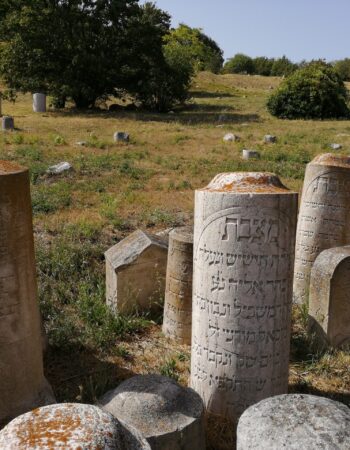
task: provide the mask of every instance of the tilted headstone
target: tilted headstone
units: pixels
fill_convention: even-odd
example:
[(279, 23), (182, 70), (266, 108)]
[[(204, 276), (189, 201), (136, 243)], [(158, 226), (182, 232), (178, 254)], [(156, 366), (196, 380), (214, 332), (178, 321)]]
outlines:
[(292, 283), (297, 203), (298, 195), (284, 187), (277, 176), (270, 173), (239, 172), (218, 174), (206, 188), (195, 191), (193, 305), (192, 328), (191, 385), (201, 396), (208, 411), (235, 422), (246, 408), (264, 398), (287, 392), (292, 294)]
[(333, 143), (331, 144), (330, 145), (331, 149), (334, 150), (338, 150), (342, 149), (342, 145), (341, 144)]
[(309, 304), (309, 333), (313, 335), (319, 347), (322, 348), (327, 346), (338, 347), (343, 347), (350, 346), (350, 246), (346, 246), (325, 250), (316, 258), (311, 272)]
[(160, 301), (164, 298), (168, 246), (166, 242), (162, 239), (139, 230), (137, 230), (122, 241), (112, 247), (105, 253), (106, 265), (106, 296), (107, 304), (114, 313), (130, 313), (136, 310), (141, 311), (148, 311), (151, 309), (158, 309)]
[(193, 265), (193, 227), (181, 227), (170, 232), (169, 239), (168, 261), (167, 265), (164, 314), (162, 330), (165, 335), (176, 340), (182, 344), (191, 344), (192, 308), (192, 287)]
[(3, 131), (14, 130), (14, 121), (13, 117), (9, 116), (3, 116), (2, 119), (2, 129)]
[(33, 111), (39, 113), (45, 113), (46, 111), (46, 95), (42, 93), (34, 93), (33, 96)]
[(129, 142), (129, 134), (125, 132), (118, 132), (118, 131), (114, 133), (114, 141), (117, 142)]
[(0, 424), (4, 424), (13, 418), (36, 407), (54, 402), (52, 390), (44, 377), (43, 368), (40, 316), (37, 295), (30, 190), (29, 174), (27, 169), (9, 161), (0, 161), (0, 247), (1, 251), (0, 266), (1, 281), (0, 286), (0, 359), (1, 372), (0, 399)]
[(277, 140), (276, 136), (272, 135), (265, 135), (264, 138), (264, 142), (267, 143), (275, 143)]
[(204, 409), (202, 400), (192, 389), (181, 386), (173, 380), (160, 375), (139, 375), (131, 378), (123, 382), (115, 389), (106, 393), (99, 401), (99, 405), (118, 419), (122, 419), (124, 423), (137, 429), (147, 440), (153, 450), (205, 450), (204, 415)]
[(264, 400), (246, 410), (239, 420), (237, 431), (237, 450), (314, 450), (318, 449), (331, 450), (348, 450), (350, 446), (350, 409), (343, 404), (326, 398), (300, 394), (290, 394), (277, 396)]
[(223, 141), (228, 142), (236, 142), (240, 140), (239, 136), (232, 133), (228, 133), (223, 137)]
[(258, 159), (260, 158), (260, 154), (258, 151), (246, 149), (243, 149), (242, 152), (242, 158), (246, 160), (253, 159)]
[(311, 269), (316, 258), (323, 250), (344, 245), (350, 243), (350, 157), (331, 154), (323, 154), (316, 157), (312, 162), (307, 165), (305, 175), (298, 220), (295, 257), (293, 296), (297, 304), (308, 303), (309, 297), (309, 288)]
[(95, 406), (82, 404), (66, 403), (43, 407), (19, 416), (6, 426), (0, 433), (0, 449), (5, 450), (51, 450), (55, 449), (70, 450), (86, 449), (97, 450), (151, 450), (149, 445), (139, 432), (116, 419), (110, 414)]

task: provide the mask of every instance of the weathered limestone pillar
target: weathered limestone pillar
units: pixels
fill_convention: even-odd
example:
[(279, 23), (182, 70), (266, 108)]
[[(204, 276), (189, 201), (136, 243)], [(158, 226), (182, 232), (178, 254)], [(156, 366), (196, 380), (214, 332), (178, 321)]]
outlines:
[(316, 157), (312, 162), (307, 165), (304, 182), (298, 221), (296, 243), (293, 293), (294, 301), (299, 304), (308, 303), (310, 276), (312, 266), (317, 256), (325, 249), (350, 244), (350, 157), (332, 154), (323, 154)]
[(191, 385), (201, 396), (209, 412), (222, 416), (235, 422), (246, 408), (264, 398), (287, 392), (293, 270), (297, 201), (297, 194), (284, 187), (276, 175), (268, 173), (224, 173), (216, 176), (206, 188), (195, 192), (194, 259), (191, 376)]
[(38, 113), (42, 113), (46, 112), (46, 95), (42, 93), (34, 93), (33, 96), (33, 111)]
[(82, 404), (66, 403), (52, 405), (40, 408), (22, 415), (10, 422), (0, 433), (0, 449), (5, 450), (44, 450), (57, 449), (76, 450), (81, 449), (102, 450), (152, 450), (146, 440), (134, 429), (117, 420), (110, 414), (95, 406)]
[(237, 432), (237, 450), (278, 450), (282, 449), (297, 450), (313, 450), (317, 449), (332, 450), (348, 450), (350, 446), (350, 410), (346, 405), (326, 398), (302, 394), (279, 395), (264, 400), (246, 410), (239, 420)]
[(311, 272), (310, 287), (309, 310), (309, 333), (313, 335), (318, 347), (322, 349), (327, 346), (338, 347), (345, 347), (350, 346), (350, 246), (345, 246), (325, 250), (316, 258)]
[(162, 330), (165, 335), (176, 340), (180, 343), (191, 345), (192, 307), (192, 287), (193, 265), (193, 231), (192, 227), (183, 227), (172, 230), (169, 235), (169, 243), (167, 267), (166, 278), (166, 284), (163, 325)]
[(38, 307), (34, 252), (31, 204), (28, 170), (14, 163), (7, 161), (0, 161), (0, 381), (0, 425), (13, 418), (38, 406), (54, 402), (52, 391), (44, 377), (43, 370), (40, 318)]

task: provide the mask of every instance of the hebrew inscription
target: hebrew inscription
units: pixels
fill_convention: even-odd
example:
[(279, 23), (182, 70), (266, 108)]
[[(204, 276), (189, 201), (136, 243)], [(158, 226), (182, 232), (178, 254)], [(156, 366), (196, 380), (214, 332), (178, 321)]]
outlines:
[[(271, 193), (252, 197), (230, 193), (221, 193), (222, 196), (232, 196), (232, 203), (240, 205), (215, 212), (205, 219), (196, 213), (194, 249), (193, 321), (191, 385), (202, 397), (209, 411), (235, 421), (246, 408), (264, 398), (286, 392), (287, 387), (292, 291), (292, 276), (294, 257), (294, 242), (296, 207), (296, 194), (286, 193)], [(204, 211), (203, 204), (211, 199), (207, 192), (196, 191), (196, 211)], [(279, 197), (286, 197), (283, 209), (279, 201)]]

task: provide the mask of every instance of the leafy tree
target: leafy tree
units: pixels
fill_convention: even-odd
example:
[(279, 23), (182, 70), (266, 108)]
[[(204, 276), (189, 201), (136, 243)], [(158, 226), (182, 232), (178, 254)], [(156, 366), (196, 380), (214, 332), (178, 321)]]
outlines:
[(306, 66), (296, 71), (281, 83), (280, 87), (270, 96), (267, 103), (267, 107), (270, 113), (278, 117), (291, 119), (302, 118), (308, 119), (315, 118), (319, 119), (330, 118), (336, 118), (348, 116), (349, 112), (347, 104), (347, 91), (343, 82), (338, 74), (331, 65), (321, 61), (313, 61)]
[(166, 60), (163, 50), (164, 36), (169, 33), (170, 16), (149, 3), (139, 7), (138, 0), (26, 0), (22, 2), (5, 0), (10, 6), (0, 10), (4, 18), (0, 26), (0, 34), (7, 37), (1, 49), (1, 71), (5, 81), (9, 87), (22, 91), (44, 91), (54, 96), (56, 104), (63, 104), (66, 98), (72, 98), (78, 108), (92, 107), (98, 99), (105, 99), (109, 96), (123, 96), (126, 92), (134, 94), (143, 105), (154, 105), (154, 101), (146, 100), (147, 90), (152, 83), (159, 83), (160, 78), (168, 77), (167, 82), (178, 74), (178, 69), (172, 71)]
[(254, 70), (254, 66), (252, 58), (246, 55), (241, 53), (237, 53), (234, 57), (229, 59), (225, 64), (223, 70), (224, 73), (249, 74), (252, 74)]
[(258, 75), (269, 76), (271, 75), (272, 67), (274, 63), (274, 59), (265, 57), (261, 56), (263, 57), (257, 57), (253, 59), (253, 73)]
[(350, 58), (345, 58), (345, 59), (337, 61), (334, 65), (334, 67), (336, 71), (339, 75), (343, 81), (350, 81)]
[(298, 67), (297, 65), (292, 63), (286, 56), (282, 56), (281, 58), (277, 58), (273, 63), (271, 70), (271, 75), (274, 76), (287, 76), (294, 72)]
[(199, 28), (192, 28), (184, 24), (180, 24), (176, 29), (171, 30), (170, 34), (165, 38), (165, 42), (168, 48), (181, 46), (182, 50), (192, 62), (194, 70), (197, 71), (205, 70), (217, 73), (221, 70), (223, 62), (223, 52), (214, 40), (209, 37)]

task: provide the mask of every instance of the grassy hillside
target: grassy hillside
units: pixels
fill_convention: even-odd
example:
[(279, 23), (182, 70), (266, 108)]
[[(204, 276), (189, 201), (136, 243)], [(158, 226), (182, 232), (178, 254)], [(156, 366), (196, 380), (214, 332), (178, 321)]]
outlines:
[[(117, 382), (136, 373), (159, 372), (187, 383), (189, 371), (189, 346), (175, 346), (160, 334), (160, 317), (111, 317), (104, 305), (104, 251), (136, 228), (142, 228), (152, 232), (174, 226), (191, 223), (193, 215), (193, 190), (206, 185), (217, 173), (227, 171), (271, 171), (277, 173), (288, 187), (299, 191), (302, 186), (305, 166), (316, 154), (330, 151), (329, 144), (335, 142), (343, 145), (343, 152), (347, 153), (350, 145), (350, 121), (283, 121), (270, 117), (265, 108), (266, 97), (280, 83), (278, 78), (200, 73), (193, 84), (191, 101), (185, 109), (164, 115), (127, 111), (108, 113), (104, 104), (99, 111), (81, 113), (68, 108), (62, 112), (32, 113), (30, 96), (20, 96), (15, 104), (3, 102), (3, 113), (15, 116), (16, 132), (0, 134), (0, 158), (14, 160), (30, 168), (41, 310), (51, 346), (46, 357), (46, 372), (59, 401), (92, 401)], [(350, 404), (350, 353), (343, 352), (313, 353), (305, 332), (306, 311), (294, 310), (290, 389), (333, 397)], [(75, 170), (59, 176), (46, 176), (46, 168), (61, 161), (69, 161)], [(219, 440), (216, 435), (222, 432), (221, 425), (210, 426), (209, 434), (217, 449), (231, 448), (225, 439)], [(242, 148), (258, 149), (263, 157), (257, 161), (241, 161)], [(114, 144), (112, 137), (116, 130), (130, 132), (130, 144)], [(226, 132), (238, 134), (242, 139), (236, 143), (225, 143), (221, 140)], [(264, 134), (275, 134), (278, 139), (277, 144), (263, 144)], [(78, 146), (77, 141), (86, 141), (86, 146)]]

